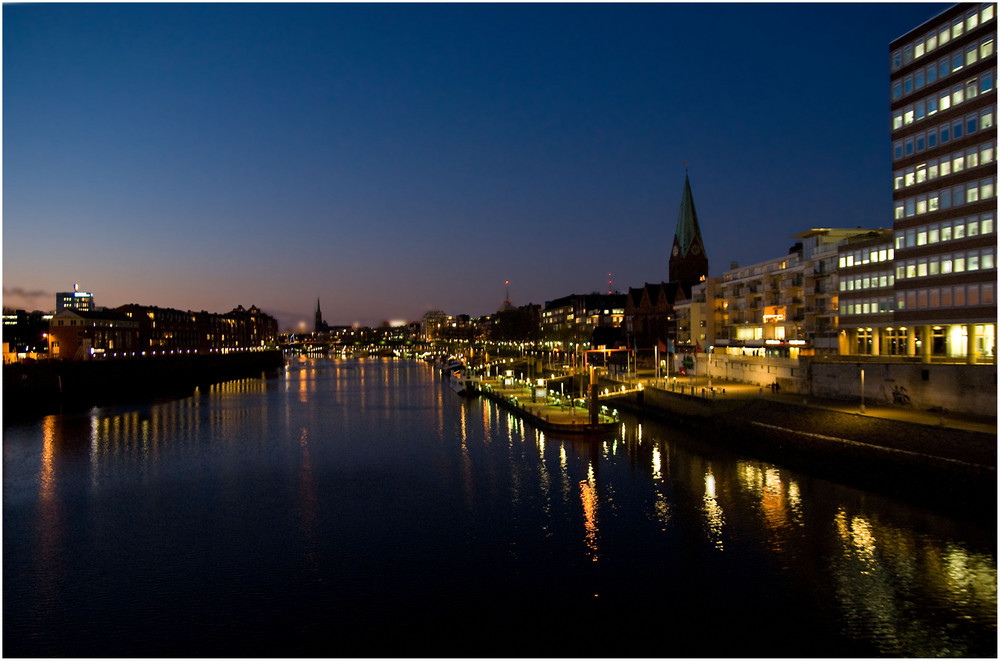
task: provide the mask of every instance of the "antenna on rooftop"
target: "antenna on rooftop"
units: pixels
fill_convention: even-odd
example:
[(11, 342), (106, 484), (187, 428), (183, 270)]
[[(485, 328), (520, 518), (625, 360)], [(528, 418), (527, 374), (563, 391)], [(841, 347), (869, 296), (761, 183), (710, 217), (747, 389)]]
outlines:
[(608, 294), (611, 295), (612, 293), (612, 273), (608, 273)]

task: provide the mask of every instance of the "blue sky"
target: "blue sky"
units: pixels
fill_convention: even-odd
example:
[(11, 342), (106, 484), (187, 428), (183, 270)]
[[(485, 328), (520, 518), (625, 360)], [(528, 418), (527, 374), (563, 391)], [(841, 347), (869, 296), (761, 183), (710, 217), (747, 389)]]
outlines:
[(3, 4), (3, 304), (38, 309), (54, 308), (54, 294), (78, 283), (102, 306), (138, 303), (217, 312), (254, 304), (278, 317), (283, 328), (311, 321), (318, 297), (329, 324), (376, 324), (386, 319), (419, 319), (429, 308), (481, 316), (497, 310), (508, 280), (515, 305), (606, 289), (609, 271), (616, 290), (664, 280), (687, 165), (712, 273), (781, 255), (794, 243), (791, 235), (813, 227), (891, 227), (888, 44), (948, 6), (928, 3), (858, 4), (27, 4)]

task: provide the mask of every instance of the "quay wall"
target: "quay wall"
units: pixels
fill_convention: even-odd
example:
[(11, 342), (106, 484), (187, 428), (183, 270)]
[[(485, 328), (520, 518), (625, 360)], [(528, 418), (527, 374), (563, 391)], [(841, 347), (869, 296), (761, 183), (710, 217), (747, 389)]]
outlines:
[(790, 403), (767, 397), (701, 397), (700, 388), (695, 396), (648, 387), (640, 393), (614, 399), (614, 406), (642, 417), (649, 417), (690, 432), (693, 439), (709, 452), (714, 447), (803, 471), (841, 483), (856, 486), (957, 515), (969, 515), (989, 521), (996, 521), (996, 436), (991, 434), (860, 415)]
[(944, 408), (948, 411), (985, 416), (995, 416), (997, 411), (997, 367), (993, 365), (928, 364), (913, 363), (838, 363), (811, 362), (808, 368), (809, 394), (821, 397), (861, 401), (861, 369), (865, 369), (864, 396), (866, 403), (893, 403), (893, 390), (897, 387), (904, 388), (912, 406), (921, 410)]
[(25, 364), (3, 365), (3, 401), (5, 414), (58, 412), (67, 407), (86, 407), (127, 403), (160, 396), (187, 395), (197, 387), (241, 378), (258, 377), (267, 372), (279, 369), (284, 366), (284, 355), (278, 350), (156, 356), (86, 361), (53, 361)]
[(950, 412), (995, 417), (997, 409), (997, 368), (995, 364), (979, 365), (953, 364), (927, 364), (911, 361), (888, 361), (868, 360), (854, 362), (841, 360), (828, 362), (808, 357), (797, 359), (743, 356), (731, 356), (724, 354), (697, 354), (693, 372), (698, 377), (712, 377), (766, 388), (777, 383), (784, 394), (797, 394), (856, 402), (861, 400), (861, 369), (865, 370), (864, 396), (866, 403), (894, 403), (893, 392), (896, 387), (904, 388), (912, 406), (920, 410), (937, 410), (942, 408)]

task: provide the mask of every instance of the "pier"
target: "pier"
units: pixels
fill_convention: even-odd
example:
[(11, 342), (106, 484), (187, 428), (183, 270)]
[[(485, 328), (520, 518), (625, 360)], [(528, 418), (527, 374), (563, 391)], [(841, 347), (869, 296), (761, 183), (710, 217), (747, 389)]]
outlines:
[(525, 418), (540, 428), (548, 431), (578, 434), (598, 434), (617, 430), (620, 424), (616, 410), (600, 403), (600, 397), (592, 397), (588, 406), (588, 399), (575, 398), (570, 395), (560, 396), (549, 393), (546, 384), (517, 379), (509, 375), (482, 377), (479, 387), (481, 394), (499, 403), (508, 409)]

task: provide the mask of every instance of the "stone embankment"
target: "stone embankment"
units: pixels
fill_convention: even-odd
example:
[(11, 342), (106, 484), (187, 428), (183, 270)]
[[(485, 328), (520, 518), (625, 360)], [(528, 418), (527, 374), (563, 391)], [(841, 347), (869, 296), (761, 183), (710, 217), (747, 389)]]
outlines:
[(748, 396), (711, 399), (652, 389), (639, 396), (617, 400), (618, 407), (686, 428), (709, 445), (716, 444), (736, 452), (808, 472), (812, 474), (938, 508), (965, 513), (995, 525), (997, 484), (996, 467), (997, 449), (995, 427), (993, 433), (980, 429), (962, 429), (954, 425), (936, 424), (850, 412), (823, 405), (807, 405), (776, 397)]
[(279, 369), (284, 365), (283, 353), (278, 350), (201, 354), (182, 354), (85, 361), (53, 361), (3, 366), (3, 396), (4, 414), (9, 417), (43, 414), (96, 406), (136, 402), (158, 397), (190, 394), (195, 388), (242, 378), (258, 377), (267, 372)]

